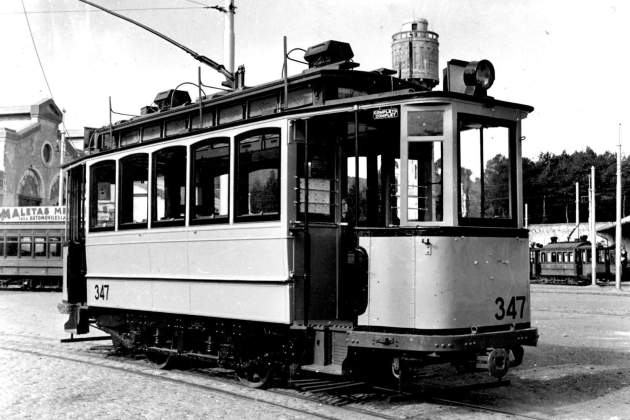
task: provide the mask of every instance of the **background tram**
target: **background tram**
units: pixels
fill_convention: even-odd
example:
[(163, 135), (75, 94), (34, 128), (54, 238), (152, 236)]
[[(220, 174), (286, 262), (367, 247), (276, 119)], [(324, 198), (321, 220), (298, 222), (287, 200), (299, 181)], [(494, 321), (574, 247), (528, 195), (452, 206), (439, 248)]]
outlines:
[(62, 258), (62, 246), (65, 233), (65, 208), (59, 207), (1, 207), (0, 215), (0, 287), (11, 287), (16, 286), (26, 289), (50, 289), (61, 290), (62, 286), (63, 265)]
[[(592, 283), (592, 264), (595, 264), (596, 279), (603, 282), (614, 280), (615, 276), (615, 247), (598, 244), (596, 248), (596, 258), (592, 259), (592, 250), (591, 243), (585, 237), (575, 241), (559, 242), (555, 236), (551, 242), (541, 248), (530, 248), (530, 278), (535, 282), (562, 284), (571, 284), (586, 285)], [(625, 258), (622, 262), (622, 277), (626, 275), (626, 263)]]
[(273, 369), (289, 376), (301, 369), (338, 375), (364, 375), (385, 371), (400, 379), (409, 361), (485, 368), (498, 378), (523, 360), (523, 345), (536, 345), (537, 330), (531, 327), (528, 271), (528, 234), (522, 223), (521, 121), (534, 108), (489, 97), (485, 94), (495, 77), (491, 63), (450, 61), (445, 90), (430, 90), (435, 83), (394, 77), (390, 71), (355, 71), (350, 45), (333, 41), (312, 47), (306, 54), (310, 69), (282, 80), (191, 102), (186, 93), (170, 91), (158, 95), (151, 113), (92, 132), (89, 155), (68, 165), (68, 242), (65, 248), (64, 303), (60, 308), (71, 315), (65, 329), (84, 334), (91, 324), (111, 334), (118, 348), (143, 350), (164, 363), (177, 356), (208, 360), (234, 369), (244, 384), (265, 386)]

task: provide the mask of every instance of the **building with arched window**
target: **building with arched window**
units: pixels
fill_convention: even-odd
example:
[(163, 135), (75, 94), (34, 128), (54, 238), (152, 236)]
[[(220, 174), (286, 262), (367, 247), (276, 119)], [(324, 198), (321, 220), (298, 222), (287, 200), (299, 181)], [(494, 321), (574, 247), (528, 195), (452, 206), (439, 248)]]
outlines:
[[(64, 115), (52, 99), (45, 99), (33, 105), (23, 106), (0, 107), (0, 206), (45, 206), (58, 205), (59, 197), (60, 134), (59, 127)], [(75, 153), (72, 147), (67, 147), (65, 161), (71, 160)]]

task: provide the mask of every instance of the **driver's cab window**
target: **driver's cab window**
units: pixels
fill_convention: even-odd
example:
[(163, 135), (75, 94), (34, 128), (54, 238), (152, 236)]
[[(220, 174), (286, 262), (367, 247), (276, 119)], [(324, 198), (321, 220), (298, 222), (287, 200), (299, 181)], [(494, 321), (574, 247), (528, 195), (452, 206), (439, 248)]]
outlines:
[(445, 108), (431, 106), (410, 106), (404, 108), (402, 122), (403, 134), (401, 141), (400, 179), (405, 183), (397, 189), (401, 192), (397, 198), (397, 208), (403, 218), (401, 224), (430, 224), (442, 222), (444, 218), (443, 187), (443, 172), (445, 132), (445, 122), (450, 115)]

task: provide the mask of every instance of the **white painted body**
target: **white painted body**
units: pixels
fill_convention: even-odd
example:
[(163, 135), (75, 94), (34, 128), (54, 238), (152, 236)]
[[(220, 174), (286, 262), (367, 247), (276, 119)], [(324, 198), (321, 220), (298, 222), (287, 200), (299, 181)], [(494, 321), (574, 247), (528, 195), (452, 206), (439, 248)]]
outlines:
[[(126, 231), (92, 234), (86, 239), (86, 258), (88, 269), (88, 305), (114, 308), (285, 323), (290, 322), (290, 290), (287, 256), (288, 238), (283, 237), (279, 222), (246, 226), (205, 226), (137, 231)], [(96, 298), (95, 285), (108, 285), (108, 299)]]
[[(369, 299), (367, 310), (358, 318), (358, 325), (362, 326), (419, 329), (426, 330), (468, 328), (529, 322), (528, 244), (527, 239), (513, 238), (426, 236), (398, 236), (394, 237), (360, 237), (360, 246), (366, 249), (369, 259)], [(507, 303), (512, 296), (525, 296), (526, 300), (521, 318), (519, 303), (516, 317), (505, 317), (501, 320), (497, 320), (498, 307), (495, 300), (501, 296)], [(431, 241), (427, 246), (423, 241)]]

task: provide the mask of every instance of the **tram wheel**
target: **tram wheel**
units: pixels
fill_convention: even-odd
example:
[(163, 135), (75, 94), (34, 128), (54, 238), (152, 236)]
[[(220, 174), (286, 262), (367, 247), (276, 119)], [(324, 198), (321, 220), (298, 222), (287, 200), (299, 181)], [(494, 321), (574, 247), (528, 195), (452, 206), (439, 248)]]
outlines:
[(158, 369), (165, 370), (170, 370), (175, 366), (176, 362), (176, 357), (172, 355), (153, 351), (149, 351), (146, 355), (148, 360), (154, 363)]
[(249, 387), (258, 389), (267, 387), (271, 382), (273, 370), (272, 365), (251, 363), (246, 366), (236, 369), (236, 374), (240, 383)]

